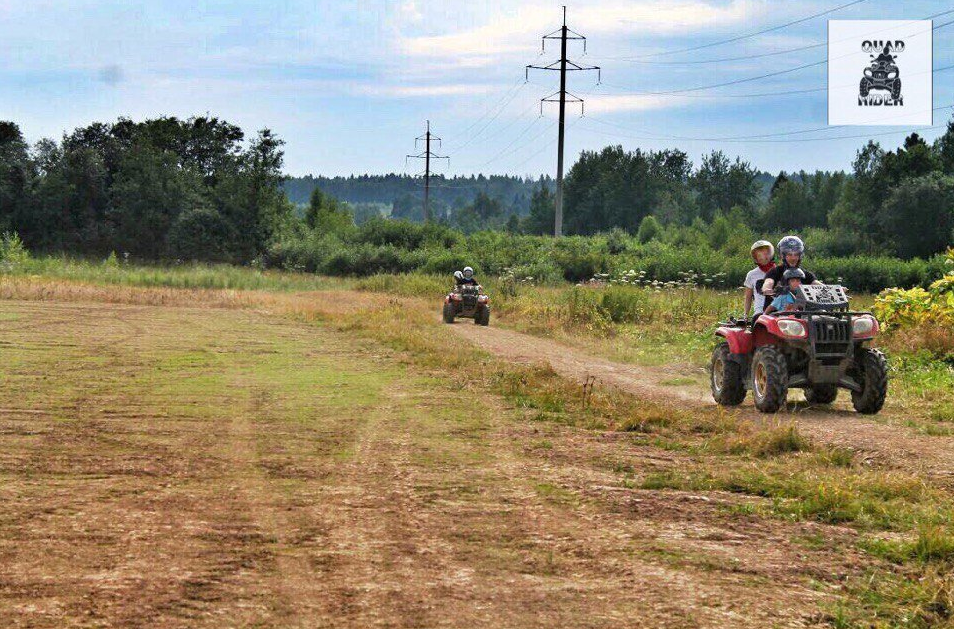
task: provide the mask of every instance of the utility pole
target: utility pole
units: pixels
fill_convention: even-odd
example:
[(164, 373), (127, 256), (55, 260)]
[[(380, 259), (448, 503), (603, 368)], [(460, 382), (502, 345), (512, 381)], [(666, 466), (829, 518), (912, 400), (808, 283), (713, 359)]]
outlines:
[(417, 143), (423, 140), (425, 147), (424, 152), (416, 155), (406, 155), (406, 165), (408, 159), (412, 158), (425, 160), (425, 168), (424, 175), (425, 185), (423, 206), (424, 212), (424, 221), (427, 222), (431, 220), (429, 201), (429, 194), (431, 167), (431, 159), (447, 159), (449, 164), (449, 157), (434, 154), (431, 150), (431, 144), (432, 140), (436, 141), (440, 146), (441, 140), (439, 137), (432, 135), (430, 131), (429, 119), (426, 123), (426, 134), (415, 139), (415, 148), (417, 148)]
[(546, 40), (561, 40), (561, 54), (560, 59), (546, 66), (526, 65), (526, 78), (529, 78), (529, 69), (560, 71), (560, 88), (558, 92), (541, 99), (541, 115), (544, 102), (559, 102), (558, 152), (557, 159), (557, 185), (555, 203), (554, 235), (558, 237), (562, 236), (563, 209), (563, 183), (565, 128), (565, 113), (568, 96), (570, 102), (581, 104), (581, 117), (583, 113), (583, 100), (566, 91), (566, 72), (571, 71), (581, 71), (596, 70), (598, 74), (598, 82), (601, 78), (599, 66), (582, 66), (572, 61), (567, 58), (567, 40), (583, 40), (584, 55), (586, 51), (586, 38), (568, 28), (566, 24), (566, 6), (563, 6), (563, 24), (561, 28), (543, 37), (542, 48), (545, 53)]

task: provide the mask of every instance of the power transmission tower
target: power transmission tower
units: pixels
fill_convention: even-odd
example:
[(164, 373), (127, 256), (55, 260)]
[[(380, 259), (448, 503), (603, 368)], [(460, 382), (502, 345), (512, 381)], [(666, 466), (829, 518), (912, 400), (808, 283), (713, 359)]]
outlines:
[(431, 151), (431, 141), (435, 141), (440, 145), (442, 139), (431, 134), (429, 119), (426, 124), (426, 134), (415, 139), (415, 148), (417, 148), (417, 143), (423, 141), (425, 144), (425, 150), (418, 155), (406, 155), (406, 165), (408, 159), (412, 158), (425, 160), (425, 166), (424, 177), (425, 181), (424, 200), (424, 222), (431, 221), (429, 201), (429, 194), (431, 167), (430, 168), (431, 159), (447, 159), (449, 164), (449, 157), (435, 154)]
[(583, 71), (596, 70), (598, 74), (598, 83), (601, 78), (599, 66), (582, 66), (572, 61), (567, 58), (567, 40), (583, 40), (584, 55), (586, 51), (586, 38), (567, 27), (566, 22), (566, 6), (563, 6), (563, 24), (561, 28), (543, 37), (542, 48), (544, 53), (546, 49), (546, 41), (559, 39), (561, 43), (561, 54), (560, 59), (545, 66), (530, 65), (526, 66), (526, 78), (529, 79), (529, 69), (560, 71), (560, 91), (541, 99), (541, 115), (544, 102), (559, 102), (559, 121), (557, 171), (557, 183), (555, 207), (554, 235), (559, 238), (562, 234), (563, 210), (563, 180), (564, 158), (565, 122), (565, 112), (567, 100), (574, 103), (580, 103), (582, 117), (584, 100), (566, 91), (566, 72), (571, 71)]

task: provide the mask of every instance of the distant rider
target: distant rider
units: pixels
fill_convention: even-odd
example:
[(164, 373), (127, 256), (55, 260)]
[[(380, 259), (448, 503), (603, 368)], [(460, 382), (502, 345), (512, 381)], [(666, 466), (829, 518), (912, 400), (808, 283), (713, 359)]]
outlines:
[[(763, 295), (770, 296), (774, 295), (776, 285), (782, 284), (785, 271), (794, 268), (800, 268), (804, 255), (805, 247), (803, 242), (798, 236), (788, 235), (779, 241), (777, 249), (781, 259), (781, 264), (777, 266), (766, 274), (762, 289)], [(812, 272), (803, 270), (805, 276), (801, 281), (805, 284), (821, 284)]]
[(756, 317), (764, 311), (766, 298), (761, 290), (763, 282), (768, 272), (775, 268), (774, 258), (775, 248), (768, 240), (758, 240), (752, 245), (750, 252), (757, 266), (747, 273), (744, 283), (744, 311), (746, 319), (750, 316), (750, 312), (755, 305), (752, 314)]
[(474, 275), (474, 271), (472, 267), (466, 266), (461, 273), (460, 271), (455, 272), (455, 281), (457, 286), (470, 285), (479, 285)]
[(764, 314), (770, 314), (777, 311), (786, 312), (797, 310), (797, 304), (793, 293), (801, 286), (806, 277), (806, 272), (799, 268), (790, 268), (783, 273), (783, 280), (787, 286), (782, 293), (778, 295), (766, 309)]

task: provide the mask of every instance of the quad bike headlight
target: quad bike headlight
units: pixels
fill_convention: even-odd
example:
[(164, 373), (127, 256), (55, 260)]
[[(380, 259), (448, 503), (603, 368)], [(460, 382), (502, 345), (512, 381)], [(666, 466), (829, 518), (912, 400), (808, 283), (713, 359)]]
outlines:
[(874, 336), (878, 330), (878, 325), (876, 320), (872, 317), (867, 315), (854, 318), (852, 323), (853, 333), (854, 337), (867, 337)]
[(799, 321), (791, 319), (783, 319), (778, 321), (778, 327), (781, 333), (787, 336), (794, 337), (803, 337), (807, 336), (807, 330), (804, 324)]

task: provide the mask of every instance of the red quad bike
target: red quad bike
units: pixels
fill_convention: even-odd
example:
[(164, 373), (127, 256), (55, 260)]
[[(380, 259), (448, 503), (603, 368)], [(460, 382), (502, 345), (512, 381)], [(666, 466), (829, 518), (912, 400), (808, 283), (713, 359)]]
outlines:
[(865, 414), (876, 414), (883, 406), (887, 391), (887, 362), (883, 352), (866, 346), (879, 332), (878, 320), (869, 312), (849, 312), (845, 289), (838, 285), (804, 285), (793, 293), (799, 310), (761, 315), (749, 327), (745, 321), (732, 320), (719, 324), (715, 334), (724, 339), (714, 350), (711, 362), (711, 390), (716, 403), (725, 406), (737, 406), (745, 399), (747, 389), (752, 389), (756, 409), (770, 414), (777, 411), (785, 404), (789, 388), (802, 388), (809, 404), (829, 404), (835, 401), (840, 387), (850, 390), (855, 411)]
[(443, 308), (443, 321), (449, 324), (454, 323), (455, 318), (459, 317), (468, 318), (473, 318), (475, 324), (485, 326), (489, 325), (490, 315), (489, 297), (484, 293), (479, 285), (463, 285), (457, 287), (445, 297)]

